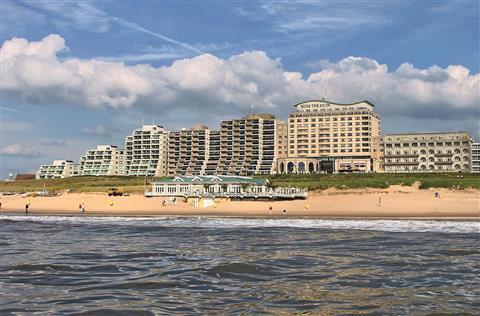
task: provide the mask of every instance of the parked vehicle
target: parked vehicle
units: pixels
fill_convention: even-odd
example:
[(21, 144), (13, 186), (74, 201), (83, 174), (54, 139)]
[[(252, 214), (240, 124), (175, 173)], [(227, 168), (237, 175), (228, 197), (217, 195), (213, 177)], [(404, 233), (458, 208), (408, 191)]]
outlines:
[(110, 188), (108, 191), (108, 196), (123, 196), (124, 192), (123, 194), (123, 189), (119, 188)]

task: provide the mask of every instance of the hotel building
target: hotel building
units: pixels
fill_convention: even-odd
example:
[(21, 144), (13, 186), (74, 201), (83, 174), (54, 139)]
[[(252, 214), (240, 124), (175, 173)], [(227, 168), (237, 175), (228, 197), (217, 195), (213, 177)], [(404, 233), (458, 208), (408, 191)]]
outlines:
[(36, 174), (36, 179), (51, 179), (64, 178), (79, 175), (80, 168), (78, 164), (74, 164), (72, 160), (55, 160), (50, 164), (41, 165), (39, 169)]
[(86, 152), (86, 154), (81, 157), (80, 162), (81, 175), (105, 176), (120, 175), (125, 175), (125, 153), (123, 149), (118, 149), (117, 146), (109, 145), (98, 145), (95, 149), (91, 149)]
[(277, 121), (276, 128), (276, 158), (279, 159), (288, 157), (288, 124), (284, 121)]
[(380, 131), (381, 124), (379, 115), (374, 110), (374, 105), (367, 101), (350, 104), (341, 104), (321, 100), (323, 101), (308, 101), (295, 105), (296, 111), (290, 114), (288, 120), (288, 152), (286, 157), (282, 157), (277, 160), (278, 173), (306, 173), (329, 172), (377, 172), (381, 170), (381, 159), (382, 153)]
[(393, 134), (385, 135), (384, 140), (384, 166), (385, 172), (456, 172), (460, 171), (467, 172), (471, 172), (472, 162), (471, 150), (473, 141), (470, 135), (465, 132), (446, 132), (444, 133), (419, 133)]
[(168, 146), (168, 176), (184, 175), (188, 176), (193, 175), (204, 175), (206, 171), (207, 163), (209, 159), (210, 147), (210, 131), (207, 126), (202, 125), (198, 125), (188, 130), (184, 129), (174, 132), (170, 132)]
[(125, 170), (127, 175), (142, 176), (166, 176), (168, 172), (167, 167), (168, 133), (162, 126), (154, 125), (143, 125), (142, 128), (135, 129), (132, 134), (127, 136), (125, 142), (125, 156), (126, 166)]
[(240, 119), (230, 120), (225, 120), (221, 122), (220, 137), (220, 153), (219, 157), (213, 155), (209, 165), (211, 167), (218, 158), (218, 161), (215, 173), (221, 175), (242, 175), (265, 174), (270, 174), (274, 172), (276, 159), (275, 155), (276, 129), (276, 120), (274, 115), (262, 113), (264, 114), (250, 114)]
[(480, 173), (480, 143), (473, 143), (472, 146), (471, 153), (472, 159), (472, 163), (471, 168), (472, 172), (476, 173)]

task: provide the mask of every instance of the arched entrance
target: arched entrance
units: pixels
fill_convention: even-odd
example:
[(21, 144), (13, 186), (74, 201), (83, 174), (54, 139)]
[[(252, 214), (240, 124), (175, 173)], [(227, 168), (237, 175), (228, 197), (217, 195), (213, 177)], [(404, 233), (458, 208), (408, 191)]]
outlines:
[(313, 162), (311, 162), (307, 165), (309, 165), (308, 169), (309, 173), (314, 173), (315, 171), (315, 167)]
[(305, 173), (305, 164), (304, 162), (300, 162), (298, 165), (298, 172), (301, 173)]
[(284, 164), (282, 161), (279, 166), (279, 173), (283, 174), (285, 172), (284, 168)]
[(294, 162), (288, 162), (287, 167), (287, 173), (293, 173), (294, 171), (294, 167), (295, 167), (293, 163)]

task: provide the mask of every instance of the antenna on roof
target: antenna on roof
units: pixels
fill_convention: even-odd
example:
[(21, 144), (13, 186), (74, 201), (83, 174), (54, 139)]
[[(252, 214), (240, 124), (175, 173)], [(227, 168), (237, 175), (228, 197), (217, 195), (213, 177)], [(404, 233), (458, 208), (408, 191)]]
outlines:
[(144, 123), (144, 117), (142, 116), (141, 126), (143, 127)]
[(328, 92), (327, 87), (328, 83), (328, 79), (327, 77), (324, 81), (324, 96), (322, 98), (323, 102), (324, 101), (326, 100), (328, 95), (327, 90)]
[(254, 112), (254, 105), (252, 102), (251, 107), (251, 114), (255, 113)]

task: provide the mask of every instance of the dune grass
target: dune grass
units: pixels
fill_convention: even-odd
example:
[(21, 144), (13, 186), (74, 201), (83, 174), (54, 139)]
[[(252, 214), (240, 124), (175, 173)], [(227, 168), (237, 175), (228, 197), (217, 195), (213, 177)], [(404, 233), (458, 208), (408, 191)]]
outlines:
[[(480, 189), (480, 174), (464, 174), (460, 177), (454, 173), (447, 173), (383, 174), (327, 174), (295, 175), (255, 176), (259, 178), (269, 179), (274, 186), (282, 186), (306, 188), (310, 190), (322, 190), (330, 188), (344, 189), (365, 188), (386, 188), (392, 185), (401, 185), (410, 186), (416, 181), (420, 182), (420, 189), (437, 188), (463, 189), (470, 188)], [(0, 192), (24, 192), (39, 191), (45, 189), (55, 192), (65, 190), (72, 192), (107, 192), (109, 188), (115, 187), (123, 189), (125, 193), (143, 193), (145, 188), (145, 179), (149, 190), (152, 178), (125, 176), (121, 177), (117, 176), (100, 177), (88, 176), (82, 176), (62, 179), (36, 180), (24, 180), (8, 182), (4, 181), (0, 182)]]
[(280, 175), (269, 177), (270, 181), (276, 186), (293, 186), (307, 188), (310, 190), (322, 190), (330, 188), (344, 189), (365, 188), (387, 188), (391, 185), (399, 185), (410, 186), (416, 181), (420, 182), (420, 189), (437, 188), (464, 189), (469, 188), (480, 189), (480, 175), (476, 174), (462, 174), (462, 177), (457, 177), (457, 174), (449, 173), (423, 173), (411, 174), (405, 173), (399, 174), (376, 173), (378, 174), (322, 174), (300, 175)]

